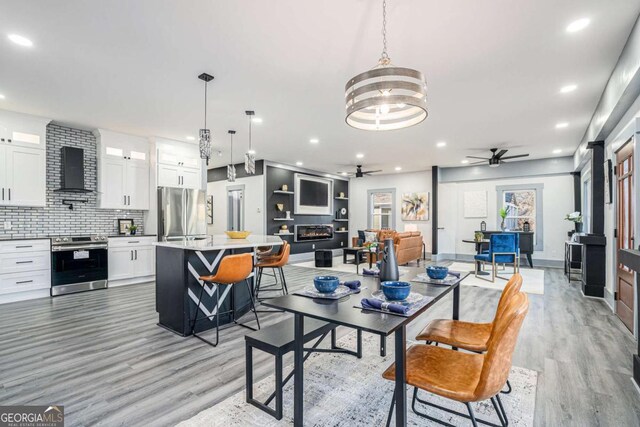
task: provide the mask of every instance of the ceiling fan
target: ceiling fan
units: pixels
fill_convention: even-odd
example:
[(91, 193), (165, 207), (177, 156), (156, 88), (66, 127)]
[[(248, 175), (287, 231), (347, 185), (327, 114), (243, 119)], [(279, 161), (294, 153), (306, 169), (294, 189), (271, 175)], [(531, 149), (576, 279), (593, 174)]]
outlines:
[(488, 160), (488, 165), (491, 167), (497, 167), (506, 160), (525, 157), (529, 156), (529, 154), (525, 154), (509, 156), (504, 157), (508, 150), (506, 149), (502, 149), (498, 152), (497, 148), (490, 149), (492, 154), (490, 158), (471, 156), (466, 156), (467, 158), (476, 159), (481, 159), (482, 161), (471, 163), (472, 165), (484, 163)]
[(356, 171), (354, 172), (346, 172), (342, 171), (337, 173), (346, 176), (351, 176), (356, 178), (360, 178), (365, 176), (366, 175), (370, 175), (374, 173), (381, 172), (382, 172), (382, 170), (378, 170), (362, 171), (362, 165), (356, 165)]

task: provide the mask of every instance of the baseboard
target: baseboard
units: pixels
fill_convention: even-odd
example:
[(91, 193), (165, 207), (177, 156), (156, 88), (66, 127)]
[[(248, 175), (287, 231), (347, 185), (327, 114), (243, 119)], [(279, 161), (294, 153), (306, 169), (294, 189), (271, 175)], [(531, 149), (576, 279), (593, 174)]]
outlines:
[(123, 279), (114, 281), (108, 280), (108, 288), (132, 285), (151, 282), (155, 281), (155, 275), (150, 276), (146, 276), (134, 278), (127, 279)]
[(50, 298), (50, 287), (45, 289), (40, 289), (22, 292), (18, 292), (2, 295), (0, 295), (0, 304), (10, 303), (15, 302), (28, 300), (42, 298)]
[[(463, 254), (443, 253), (441, 254), (433, 255), (432, 258), (433, 261), (447, 261), (470, 262), (474, 262), (474, 254)], [(538, 267), (557, 268), (564, 268), (564, 261), (560, 260), (541, 259), (537, 259), (533, 258), (534, 268)], [(527, 267), (528, 265), (527, 261), (523, 257), (521, 260), (521, 266)]]
[(604, 300), (607, 305), (611, 310), (614, 314), (615, 312), (615, 301), (614, 296), (605, 286), (604, 295)]

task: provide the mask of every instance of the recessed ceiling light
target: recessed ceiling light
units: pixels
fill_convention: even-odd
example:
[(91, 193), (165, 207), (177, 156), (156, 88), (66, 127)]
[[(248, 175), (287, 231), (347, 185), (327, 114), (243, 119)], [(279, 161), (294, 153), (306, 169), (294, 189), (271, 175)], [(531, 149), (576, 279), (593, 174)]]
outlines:
[(402, 167), (398, 166), (396, 168), (395, 166), (395, 171), (401, 171), (402, 169)]
[(263, 121), (263, 119), (258, 117), (254, 117), (253, 119), (252, 117), (252, 122), (257, 123), (262, 123)]
[(303, 166), (303, 162), (299, 161), (297, 161), (296, 164), (296, 166)]
[(568, 84), (570, 85), (563, 86), (560, 90), (561, 93), (569, 93), (574, 91), (577, 89), (577, 85), (573, 84)]
[(562, 149), (555, 149), (551, 152), (553, 152), (553, 154), (560, 154), (562, 151)]
[(194, 141), (195, 139), (195, 137), (191, 136), (186, 136), (185, 139), (189, 141)]
[(570, 125), (569, 124), (568, 122), (559, 122), (561, 123), (557, 123), (555, 127), (558, 129), (566, 128)]
[(569, 24), (566, 29), (567, 32), (572, 33), (580, 31), (586, 28), (590, 23), (590, 19), (588, 18), (581, 18)]
[(342, 172), (341, 175), (346, 176), (349, 174), (346, 172)]
[(465, 159), (460, 162), (463, 164), (468, 164), (469, 162), (469, 160), (467, 159)]
[(440, 148), (444, 147), (448, 144), (444, 141), (441, 141), (437, 143), (436, 146)]
[(1, 94), (0, 95), (0, 99), (5, 99), (5, 95)]
[(256, 153), (256, 151), (252, 149), (251, 149), (246, 152), (249, 154), (255, 155)]
[(33, 42), (27, 38), (16, 34), (9, 34), (8, 37), (12, 42), (18, 45), (25, 47), (29, 47), (33, 46)]
[(329, 174), (325, 174), (324, 176), (328, 178), (329, 178), (333, 177)]
[(364, 154), (362, 153), (358, 153), (357, 152), (356, 157), (360, 159), (364, 157)]
[(319, 139), (315, 138), (313, 138), (309, 140), (310, 143), (315, 144), (319, 143)]

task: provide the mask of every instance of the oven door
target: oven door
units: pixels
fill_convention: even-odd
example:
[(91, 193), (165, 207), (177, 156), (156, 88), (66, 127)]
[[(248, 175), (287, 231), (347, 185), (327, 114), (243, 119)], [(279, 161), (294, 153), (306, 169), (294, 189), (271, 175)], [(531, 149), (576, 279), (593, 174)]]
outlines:
[(56, 286), (95, 281), (106, 280), (108, 276), (108, 252), (106, 248), (90, 249), (76, 248), (71, 249), (57, 250), (52, 251), (52, 286)]

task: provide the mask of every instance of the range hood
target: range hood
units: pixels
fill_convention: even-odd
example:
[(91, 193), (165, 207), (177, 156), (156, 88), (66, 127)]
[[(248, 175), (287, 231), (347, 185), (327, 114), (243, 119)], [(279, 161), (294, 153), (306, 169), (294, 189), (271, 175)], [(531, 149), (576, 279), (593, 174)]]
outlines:
[(59, 192), (88, 193), (93, 191), (84, 188), (84, 150), (79, 148), (69, 147), (61, 147), (61, 188), (54, 191)]

